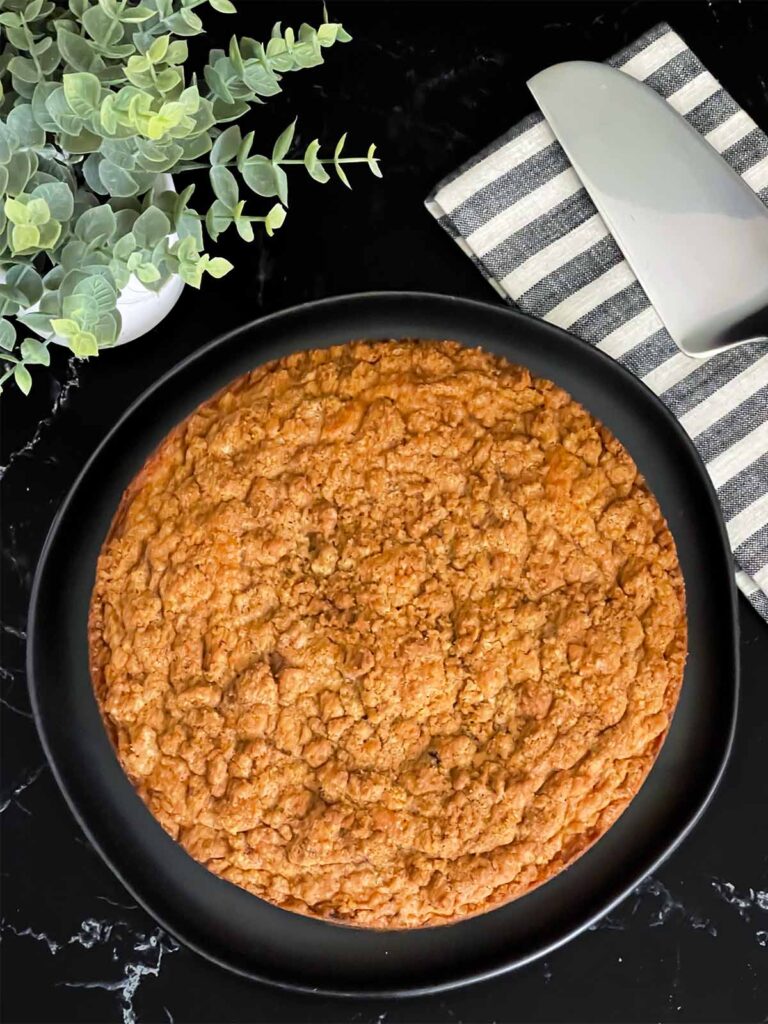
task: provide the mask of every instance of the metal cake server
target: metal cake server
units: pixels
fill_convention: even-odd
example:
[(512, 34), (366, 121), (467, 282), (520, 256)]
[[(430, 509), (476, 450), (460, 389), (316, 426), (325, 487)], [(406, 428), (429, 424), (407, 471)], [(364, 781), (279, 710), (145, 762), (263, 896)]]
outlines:
[(679, 348), (688, 355), (702, 358), (742, 343), (765, 339), (768, 334), (768, 211), (758, 197), (705, 139), (654, 90), (619, 70), (595, 62), (577, 61), (557, 64), (532, 77), (527, 84), (546, 119), (649, 298)]

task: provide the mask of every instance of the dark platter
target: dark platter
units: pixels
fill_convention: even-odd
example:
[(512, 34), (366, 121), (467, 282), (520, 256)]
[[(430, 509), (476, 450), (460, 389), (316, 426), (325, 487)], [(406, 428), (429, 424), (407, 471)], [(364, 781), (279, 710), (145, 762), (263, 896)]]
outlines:
[[(245, 326), (203, 347), (151, 387), (124, 415), (87, 463), (52, 524), (36, 573), (29, 615), (28, 668), (35, 719), (51, 766), (70, 807), (96, 848), (137, 900), (174, 936), (210, 959), (247, 976), (298, 990), (349, 995), (410, 995), (480, 980), (531, 961), (576, 935), (617, 903), (681, 841), (702, 813), (720, 779), (731, 745), (737, 705), (738, 675), (736, 598), (730, 554), (716, 499), (705, 471), (684, 431), (653, 394), (613, 360), (561, 330), (500, 307), (443, 296), (414, 293), (373, 293), (331, 299), (296, 307)], [(168, 431), (225, 383), (257, 365), (290, 352), (360, 338), (406, 337), (452, 338), (496, 352), (563, 386), (623, 441), (655, 493), (675, 538), (686, 584), (689, 624), (689, 656), (681, 698), (667, 741), (645, 785), (616, 825), (575, 865), (529, 895), (498, 910), (449, 927), (384, 934), (345, 928), (284, 912), (219, 879), (192, 860), (150, 816), (117, 762), (93, 698), (87, 665), (86, 620), (97, 555), (124, 488)]]

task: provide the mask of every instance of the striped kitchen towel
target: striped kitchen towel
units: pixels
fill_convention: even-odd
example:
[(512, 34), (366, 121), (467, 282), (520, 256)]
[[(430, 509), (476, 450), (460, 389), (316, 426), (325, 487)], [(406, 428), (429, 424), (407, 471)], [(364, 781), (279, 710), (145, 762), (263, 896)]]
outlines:
[[(529, 314), (546, 319), (605, 351), (642, 379), (674, 413), (693, 440), (711, 476), (720, 500), (734, 557), (738, 585), (760, 614), (768, 621), (768, 342), (743, 346), (703, 362), (683, 355), (675, 346), (541, 114), (535, 112), (439, 184), (425, 205), (499, 293)], [(726, 92), (673, 30), (661, 23), (609, 62), (654, 88), (704, 136), (768, 206), (768, 138)]]

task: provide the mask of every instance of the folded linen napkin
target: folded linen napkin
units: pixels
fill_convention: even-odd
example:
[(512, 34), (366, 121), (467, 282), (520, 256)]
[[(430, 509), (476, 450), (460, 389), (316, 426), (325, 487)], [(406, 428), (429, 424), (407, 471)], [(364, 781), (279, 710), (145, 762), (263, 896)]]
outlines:
[[(693, 439), (717, 490), (730, 540), (739, 588), (768, 622), (768, 342), (743, 346), (701, 362), (679, 352), (621, 253), (541, 113), (533, 113), (444, 180), (427, 199), (426, 206), (501, 295), (527, 313), (556, 324), (610, 354), (644, 381), (666, 404)], [(669, 25), (661, 23), (608, 62), (654, 88), (713, 145), (768, 206), (768, 138), (718, 83)]]

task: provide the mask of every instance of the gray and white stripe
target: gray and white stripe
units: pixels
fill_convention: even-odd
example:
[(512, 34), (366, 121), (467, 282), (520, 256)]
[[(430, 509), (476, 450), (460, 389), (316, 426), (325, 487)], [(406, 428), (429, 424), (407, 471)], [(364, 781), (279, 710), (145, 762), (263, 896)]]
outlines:
[[(443, 181), (428, 198), (426, 206), (502, 296), (516, 303), (523, 311), (563, 327), (606, 352), (636, 374), (668, 405), (696, 444), (718, 492), (735, 561), (737, 584), (761, 615), (768, 621), (768, 343), (756, 343), (700, 362), (678, 351), (542, 116), (535, 112)], [(734, 101), (671, 28), (662, 23), (608, 62), (653, 87), (708, 140), (768, 206), (768, 138)]]

